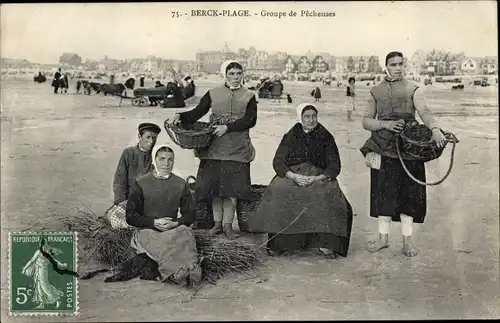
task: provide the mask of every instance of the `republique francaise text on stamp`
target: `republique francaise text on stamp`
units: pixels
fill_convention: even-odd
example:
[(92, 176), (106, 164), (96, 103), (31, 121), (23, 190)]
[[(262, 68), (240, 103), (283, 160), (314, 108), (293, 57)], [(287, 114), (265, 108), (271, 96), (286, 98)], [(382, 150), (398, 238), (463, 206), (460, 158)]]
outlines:
[(9, 315), (76, 315), (78, 311), (78, 296), (77, 263), (78, 254), (77, 249), (77, 232), (9, 232)]

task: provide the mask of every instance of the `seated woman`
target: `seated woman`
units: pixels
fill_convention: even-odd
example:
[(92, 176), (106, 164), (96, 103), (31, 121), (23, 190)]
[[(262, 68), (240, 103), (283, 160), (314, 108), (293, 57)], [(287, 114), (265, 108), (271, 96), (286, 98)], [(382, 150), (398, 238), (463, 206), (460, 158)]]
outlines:
[(189, 76), (188, 76), (184, 78), (185, 83), (186, 81), (186, 86), (184, 86), (183, 91), (184, 99), (187, 100), (195, 95), (195, 91), (196, 87), (194, 82), (192, 78)]
[(178, 84), (179, 83), (172, 82), (168, 82), (167, 85), (167, 90), (168, 94), (164, 101), (163, 106), (165, 108), (181, 108), (186, 107), (185, 102), (183, 91), (183, 86)]
[[(137, 228), (133, 236), (131, 244), (138, 254), (147, 259), (154, 264), (153, 268), (150, 267), (145, 279), (165, 281), (167, 278), (181, 285), (195, 284), (201, 281), (201, 269), (199, 265), (194, 233), (189, 226), (194, 222), (195, 214), (195, 206), (194, 199), (185, 180), (172, 173), (174, 162), (174, 153), (171, 148), (161, 145), (153, 155), (154, 171), (137, 179), (131, 195), (128, 200), (126, 211), (126, 219), (128, 224)], [(181, 215), (178, 219), (179, 208)]]
[(320, 253), (328, 258), (336, 258), (338, 254), (345, 257), (348, 251), (352, 224), (352, 208), (340, 188), (336, 179), (341, 169), (341, 162), (338, 150), (333, 135), (317, 121), (317, 108), (311, 104), (300, 104), (297, 108), (298, 123), (293, 126), (288, 133), (284, 135), (273, 160), (273, 167), (277, 174), (273, 179), (263, 195), (261, 202), (255, 214), (250, 220), (250, 229), (254, 232), (265, 232), (269, 233), (268, 249), (271, 254), (281, 253), (297, 249), (318, 248)]

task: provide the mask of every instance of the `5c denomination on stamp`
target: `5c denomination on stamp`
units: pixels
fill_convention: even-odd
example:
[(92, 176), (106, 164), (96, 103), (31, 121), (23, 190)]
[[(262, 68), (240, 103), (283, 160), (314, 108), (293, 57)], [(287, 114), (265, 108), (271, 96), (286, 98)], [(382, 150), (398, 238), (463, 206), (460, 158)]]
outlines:
[(26, 232), (21, 233), (9, 233), (9, 315), (76, 315), (78, 311), (78, 296), (77, 263), (77, 232)]

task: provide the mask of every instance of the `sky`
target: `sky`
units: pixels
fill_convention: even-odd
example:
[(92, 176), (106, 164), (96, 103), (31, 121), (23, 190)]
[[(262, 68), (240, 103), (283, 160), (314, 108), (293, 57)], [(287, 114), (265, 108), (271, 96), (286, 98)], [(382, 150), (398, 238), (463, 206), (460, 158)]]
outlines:
[[(232, 51), (252, 46), (269, 52), (280, 51), (295, 55), (311, 52), (328, 52), (337, 56), (360, 55), (376, 55), (382, 59), (389, 51), (398, 50), (410, 57), (417, 49), (424, 50), (441, 49), (453, 52), (463, 52), (468, 56), (497, 56), (498, 41), (497, 28), (497, 1), (457, 1), (403, 2), (250, 2), (174, 3), (104, 3), (82, 4), (65, 3), (35, 4), (9, 4), (0, 6), (0, 57), (22, 58), (39, 63), (57, 63), (62, 52), (76, 52), (83, 58), (100, 59), (105, 56), (118, 59), (142, 58), (152, 55), (165, 58), (195, 60), (198, 50), (221, 50), (226, 42)], [(194, 17), (189, 14), (196, 9), (249, 10), (251, 17)], [(334, 17), (301, 17), (301, 10), (336, 13)], [(270, 12), (286, 12), (286, 17), (260, 17), (263, 10)], [(172, 17), (172, 12), (187, 13), (186, 16)], [(298, 13), (297, 17), (287, 16), (292, 10)]]

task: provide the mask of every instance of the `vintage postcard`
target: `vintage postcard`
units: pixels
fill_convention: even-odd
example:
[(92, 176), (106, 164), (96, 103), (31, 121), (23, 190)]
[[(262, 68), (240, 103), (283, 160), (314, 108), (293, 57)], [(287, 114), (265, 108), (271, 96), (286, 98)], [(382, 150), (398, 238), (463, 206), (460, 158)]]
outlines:
[(499, 288), (498, 22), (496, 1), (282, 1), (236, 2), (178, 2), (1, 4), (0, 11), (1, 182), (2, 272), (2, 321), (132, 321), (279, 320), (500, 319)]

